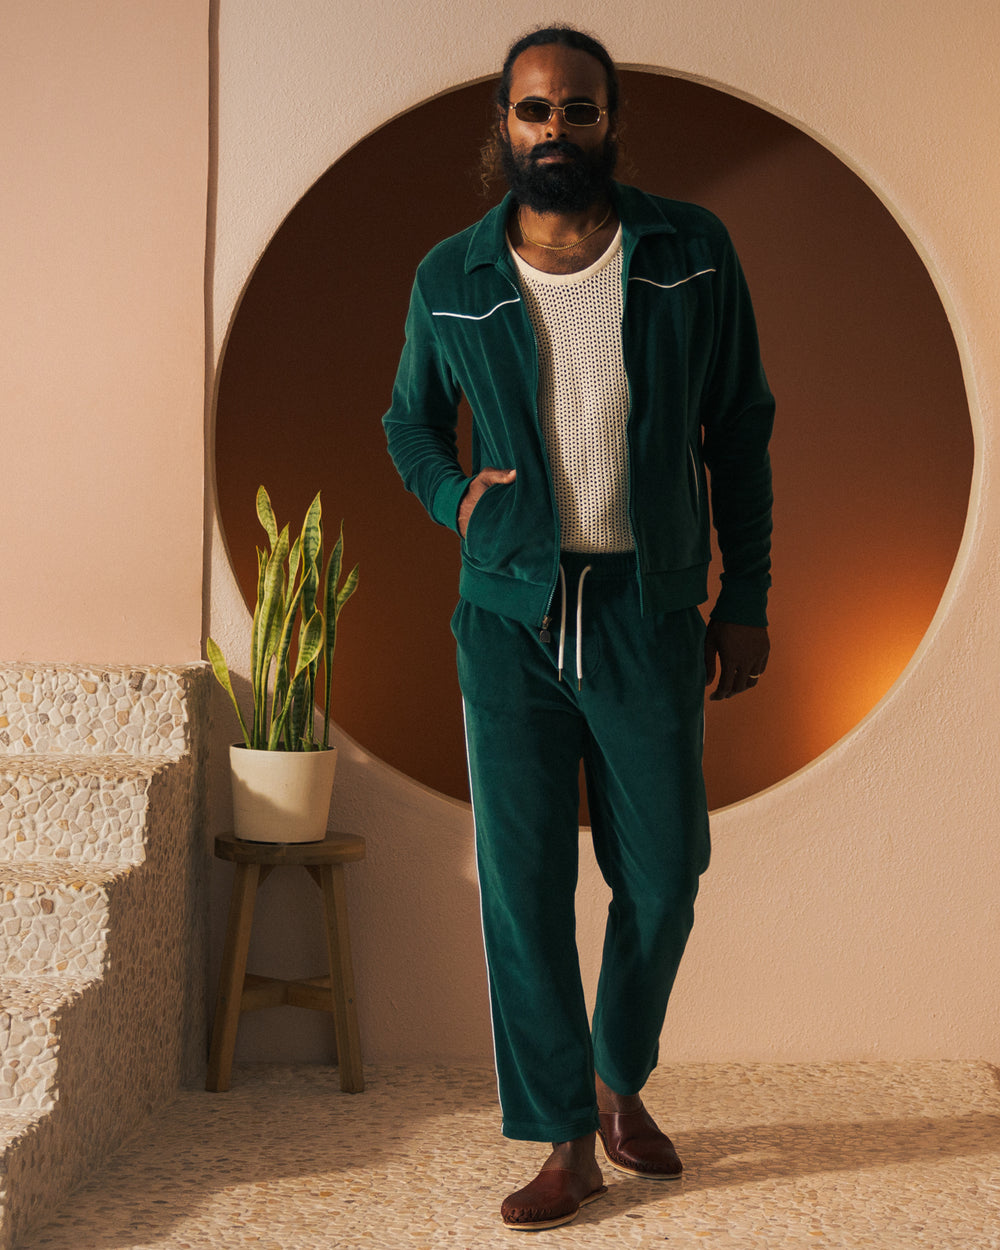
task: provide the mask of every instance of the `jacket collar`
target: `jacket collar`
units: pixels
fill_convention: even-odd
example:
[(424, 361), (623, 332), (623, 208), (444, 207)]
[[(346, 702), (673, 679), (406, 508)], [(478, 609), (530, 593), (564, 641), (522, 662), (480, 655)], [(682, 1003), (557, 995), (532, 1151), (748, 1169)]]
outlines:
[[(628, 185), (615, 182), (612, 186), (611, 199), (622, 223), (624, 235), (636, 237), (653, 233), (677, 233), (664, 211), (668, 203)], [(483, 265), (495, 265), (504, 261), (507, 255), (506, 224), (513, 202), (510, 192), (473, 227), (466, 255), (465, 273)]]

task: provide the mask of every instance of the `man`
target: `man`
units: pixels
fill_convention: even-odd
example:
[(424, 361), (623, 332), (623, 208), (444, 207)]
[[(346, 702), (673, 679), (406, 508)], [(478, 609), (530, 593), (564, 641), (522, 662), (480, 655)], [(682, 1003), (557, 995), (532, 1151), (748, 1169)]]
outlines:
[[(434, 249), (417, 270), (406, 340), (385, 428), (396, 468), (433, 517), (462, 536), (461, 598), (453, 620), (464, 705), (499, 1089), (505, 1136), (553, 1143), (537, 1178), (502, 1202), (501, 1217), (514, 1230), (563, 1224), (606, 1191), (594, 1153), (597, 1136), (612, 1167), (653, 1181), (679, 1178), (681, 1162), (639, 1098), (654, 1065), (668, 997), (693, 919), (693, 901), (710, 853), (701, 761), (704, 687), (719, 676), (713, 700), (753, 689), (766, 667), (771, 488), (767, 447), (773, 414), (745, 283), (724, 227), (705, 209), (653, 197), (614, 182), (619, 81), (607, 51), (587, 35), (563, 28), (535, 31), (512, 45), (498, 90), (495, 140), (511, 193), (477, 224)], [(584, 760), (596, 857), (612, 892), (594, 1019), (588, 1023), (575, 940), (578, 770)], [(722, 590), (706, 630), (697, 605), (705, 599), (710, 535), (706, 467), (723, 566)], [(456, 458), (456, 404), (464, 392), (473, 412), (472, 475)]]

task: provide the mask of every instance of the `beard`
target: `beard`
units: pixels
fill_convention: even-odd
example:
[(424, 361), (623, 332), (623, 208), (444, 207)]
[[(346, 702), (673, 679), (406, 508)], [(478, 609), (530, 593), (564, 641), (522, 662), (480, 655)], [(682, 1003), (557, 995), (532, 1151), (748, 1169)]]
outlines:
[[(500, 135), (501, 168), (517, 203), (539, 213), (579, 212), (606, 198), (610, 190), (617, 158), (617, 141), (609, 134), (600, 148), (586, 151), (565, 139), (557, 139), (537, 145), (525, 154), (514, 153), (509, 138)], [(569, 159), (564, 164), (540, 165), (538, 159), (555, 153), (565, 154)]]

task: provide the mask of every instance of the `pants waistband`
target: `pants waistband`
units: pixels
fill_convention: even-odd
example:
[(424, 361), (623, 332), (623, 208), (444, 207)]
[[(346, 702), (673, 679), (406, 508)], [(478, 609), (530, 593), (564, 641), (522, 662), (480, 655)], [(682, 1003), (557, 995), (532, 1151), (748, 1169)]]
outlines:
[(560, 562), (568, 582), (575, 584), (583, 570), (589, 566), (588, 579), (608, 579), (635, 578), (637, 571), (637, 558), (635, 550), (621, 553), (586, 553), (562, 550), (560, 554)]

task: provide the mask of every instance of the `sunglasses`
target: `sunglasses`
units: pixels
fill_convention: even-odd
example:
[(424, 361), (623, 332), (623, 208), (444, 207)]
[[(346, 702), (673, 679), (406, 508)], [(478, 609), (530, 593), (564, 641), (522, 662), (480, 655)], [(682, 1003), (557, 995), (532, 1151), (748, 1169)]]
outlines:
[(538, 99), (524, 99), (515, 103), (510, 103), (509, 108), (520, 121), (531, 124), (543, 124), (548, 122), (554, 113), (561, 113), (566, 124), (575, 127), (589, 127), (599, 124), (600, 118), (608, 112), (595, 104), (585, 102), (573, 103), (560, 107)]

